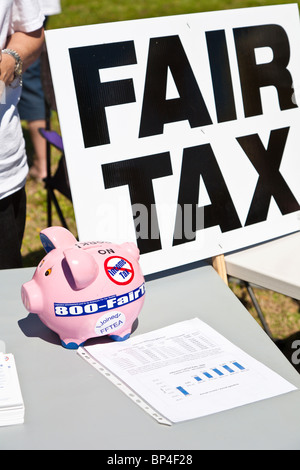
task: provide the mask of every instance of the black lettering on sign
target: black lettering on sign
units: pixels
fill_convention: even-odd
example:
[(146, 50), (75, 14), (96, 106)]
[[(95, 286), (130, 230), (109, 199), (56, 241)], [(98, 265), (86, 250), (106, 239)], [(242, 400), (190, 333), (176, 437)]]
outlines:
[[(180, 121), (187, 120), (192, 128), (211, 124), (212, 122), (188, 59), (178, 35), (165, 37), (151, 38), (150, 41), (146, 76), (139, 137), (146, 137), (163, 133), (164, 124)], [(178, 91), (179, 97), (172, 99), (166, 99), (168, 69), (170, 70)]]
[(122, 80), (111, 82), (101, 83), (98, 70), (102, 69), (134, 64), (138, 63), (137, 62), (133, 40), (132, 41), (122, 42), (81, 47), (68, 49), (70, 56), (78, 105), (85, 148), (111, 143), (110, 142), (109, 134), (105, 110), (106, 107), (111, 106), (130, 103), (136, 101), (132, 79)]
[(279, 170), (284, 151), (289, 130), (289, 128), (284, 128), (271, 131), (267, 149), (266, 150), (257, 134), (236, 138), (257, 171), (259, 176), (245, 225), (249, 225), (261, 222), (266, 220), (272, 196), (273, 196), (280, 210), (283, 215), (298, 211), (300, 207), (297, 201)]
[(235, 104), (228, 52), (227, 48), (225, 32), (224, 30), (218, 30), (214, 31), (206, 32), (206, 37), (213, 87), (218, 122), (223, 122), (237, 119)]
[[(268, 86), (274, 86), (277, 91), (279, 101), (280, 109), (285, 110), (297, 107), (292, 101), (293, 90), (292, 86), (293, 82), (290, 72), (287, 68), (290, 58), (290, 49), (288, 37), (284, 29), (278, 25), (261, 25), (233, 29), (239, 68), (245, 115), (247, 117), (263, 114), (260, 92), (260, 88)], [(261, 64), (256, 64), (255, 49), (263, 47), (270, 47), (273, 53), (273, 58), (270, 62)]]
[[(161, 242), (152, 181), (154, 179), (172, 175), (172, 169), (169, 151), (164, 153), (158, 154), (116, 162), (102, 165), (105, 189), (128, 185), (132, 206), (137, 205), (146, 207), (147, 221), (145, 220), (148, 232), (158, 234), (155, 238), (148, 237), (144, 239), (137, 236), (137, 244), (141, 254), (147, 253), (162, 249)], [(133, 214), (134, 220), (137, 214)], [(140, 223), (140, 217), (137, 222)]]
[[(225, 232), (236, 229), (241, 227), (241, 223), (229, 192), (211, 147), (209, 144), (184, 149), (182, 164), (181, 175), (178, 199), (178, 207), (175, 225), (174, 235), (182, 232), (182, 238), (174, 236), (173, 241), (173, 246), (195, 240), (197, 230), (216, 226), (220, 226), (221, 231)], [(197, 226), (197, 220), (202, 221), (201, 217), (197, 217), (199, 195), (200, 181), (200, 175), (201, 175), (210, 198), (211, 204), (204, 207), (204, 222), (203, 226)], [(184, 211), (189, 209), (193, 208), (192, 219), (190, 216), (184, 217)], [(190, 217), (192, 226), (188, 231), (186, 226), (179, 227), (179, 224), (186, 224)], [(184, 236), (187, 233), (195, 232), (194, 238)]]

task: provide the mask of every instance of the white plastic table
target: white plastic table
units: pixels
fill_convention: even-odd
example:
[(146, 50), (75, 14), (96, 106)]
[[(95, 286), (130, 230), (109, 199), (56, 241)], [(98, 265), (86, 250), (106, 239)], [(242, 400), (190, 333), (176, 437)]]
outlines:
[(292, 234), (261, 244), (226, 255), (225, 259), (227, 274), (232, 276), (280, 293), (299, 300), (300, 298), (300, 231)]
[[(116, 450), (157, 450), (233, 449), (300, 449), (300, 390), (223, 412), (168, 427), (159, 424), (135, 404), (115, 386), (81, 358), (75, 351), (64, 349), (60, 344), (57, 335), (44, 326), (36, 315), (29, 314), (23, 306), (20, 295), (21, 284), (32, 278), (33, 268), (0, 271), (0, 339), (5, 342), (7, 352), (14, 353), (25, 405), (25, 424), (0, 428), (0, 449), (104, 449), (114, 454)], [(146, 299), (134, 335), (142, 333), (197, 316), (254, 357), (273, 369), (299, 388), (300, 376), (221, 279), (212, 267), (203, 263), (200, 267), (158, 279), (146, 280)]]

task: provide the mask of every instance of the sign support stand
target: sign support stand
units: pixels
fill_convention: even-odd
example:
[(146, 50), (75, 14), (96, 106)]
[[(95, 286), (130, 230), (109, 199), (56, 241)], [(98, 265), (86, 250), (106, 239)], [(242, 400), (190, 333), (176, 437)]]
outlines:
[(226, 284), (227, 286), (228, 284), (227, 272), (226, 270), (225, 259), (224, 254), (220, 254), (222, 255), (219, 255), (212, 257), (212, 263), (213, 267)]

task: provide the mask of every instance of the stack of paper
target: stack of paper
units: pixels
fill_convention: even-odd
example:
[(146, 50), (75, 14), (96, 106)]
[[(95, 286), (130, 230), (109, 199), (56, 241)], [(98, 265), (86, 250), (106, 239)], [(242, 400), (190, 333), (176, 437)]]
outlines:
[(11, 354), (4, 354), (0, 352), (0, 426), (4, 426), (16, 424), (20, 424), (24, 422), (24, 404), (19, 383), (14, 356)]

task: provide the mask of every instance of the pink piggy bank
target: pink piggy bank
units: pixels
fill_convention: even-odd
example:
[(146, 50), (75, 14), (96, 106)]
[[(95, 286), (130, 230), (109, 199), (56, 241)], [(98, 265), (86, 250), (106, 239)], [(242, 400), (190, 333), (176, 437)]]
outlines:
[(130, 336), (133, 323), (138, 316), (143, 306), (145, 295), (145, 287), (144, 278), (139, 265), (139, 251), (134, 243), (117, 244), (102, 242), (78, 242), (69, 231), (61, 227), (49, 227), (41, 232), (40, 236), (43, 245), (47, 253), (37, 268), (32, 279), (22, 286), (22, 300), (26, 309), (30, 312), (38, 314), (44, 324), (59, 335), (63, 346), (69, 349), (76, 349), (88, 339), (107, 335), (111, 338), (118, 341), (125, 340)]

